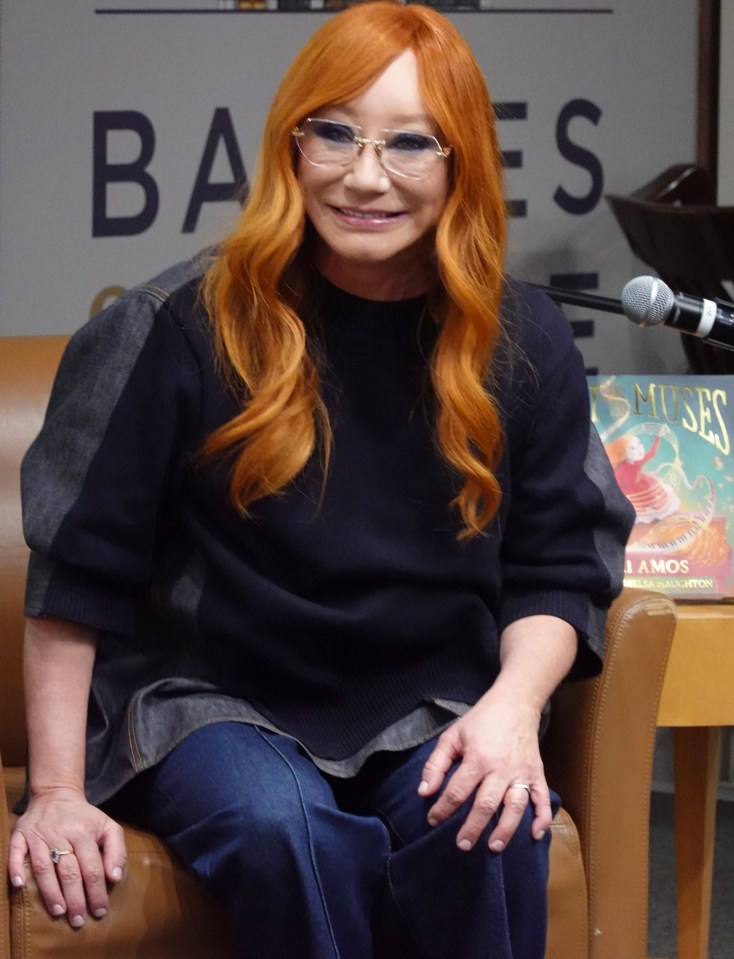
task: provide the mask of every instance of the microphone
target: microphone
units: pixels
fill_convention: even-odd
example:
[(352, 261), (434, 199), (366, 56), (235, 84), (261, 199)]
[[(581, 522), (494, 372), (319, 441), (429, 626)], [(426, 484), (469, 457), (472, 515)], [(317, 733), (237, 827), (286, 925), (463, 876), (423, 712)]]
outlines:
[(674, 293), (662, 280), (649, 276), (640, 276), (629, 281), (624, 287), (621, 298), (623, 311), (628, 319), (640, 326), (651, 327), (662, 325), (680, 332), (700, 337), (708, 343), (734, 351), (734, 303), (695, 297), (682, 293)]

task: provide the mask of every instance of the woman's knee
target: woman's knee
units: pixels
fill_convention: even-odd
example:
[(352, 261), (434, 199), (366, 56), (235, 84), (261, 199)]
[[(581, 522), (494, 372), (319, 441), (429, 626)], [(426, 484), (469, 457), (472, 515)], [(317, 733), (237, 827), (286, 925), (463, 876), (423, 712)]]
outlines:
[(239, 877), (238, 881), (280, 887), (295, 876), (343, 867), (345, 853), (354, 861), (378, 861), (389, 854), (389, 841), (381, 823), (341, 812), (328, 782), (293, 740), (244, 724), (229, 723), (206, 727), (189, 736), (155, 769), (144, 775), (144, 795), (138, 794), (136, 805), (146, 807), (145, 825), (166, 840), (197, 874), (210, 881), (218, 873)]

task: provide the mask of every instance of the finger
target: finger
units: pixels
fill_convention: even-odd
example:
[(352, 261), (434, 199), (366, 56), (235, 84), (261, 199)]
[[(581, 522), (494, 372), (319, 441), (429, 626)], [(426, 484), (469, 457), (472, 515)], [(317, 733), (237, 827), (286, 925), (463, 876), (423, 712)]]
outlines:
[(451, 767), (458, 753), (452, 739), (444, 734), (439, 739), (435, 748), (424, 765), (418, 790), (420, 796), (430, 796), (438, 790), (443, 782), (446, 774)]
[(487, 778), (478, 788), (471, 808), (457, 835), (457, 846), (463, 851), (468, 851), (473, 848), (502, 804), (502, 784)]
[(553, 814), (550, 793), (547, 787), (539, 785), (531, 788), (531, 794), (536, 814), (531, 828), (531, 832), (534, 839), (541, 840), (550, 826), (553, 818)]
[[(109, 901), (105, 869), (102, 856), (96, 842), (92, 841), (78, 841), (74, 847), (74, 851), (80, 879), (82, 900), (79, 905), (84, 905), (95, 918), (103, 918), (109, 912)], [(77, 890), (76, 877), (72, 872), (74, 904), (66, 897), (70, 912), (79, 901), (76, 897)], [(64, 864), (64, 869), (60, 874), (63, 883), (68, 874)], [(60, 862), (58, 869), (63, 869)]]
[(497, 825), (490, 835), (488, 842), (490, 849), (495, 852), (500, 852), (506, 847), (524, 816), (526, 810), (529, 805), (533, 787), (527, 788), (523, 785), (512, 784), (506, 789), (503, 799), (502, 808)]
[[(65, 898), (61, 889), (55, 865), (51, 859), (51, 849), (44, 841), (29, 841), (29, 856), (32, 872), (41, 897), (47, 910), (52, 916), (57, 917), (64, 915), (67, 911), (67, 906)], [(62, 845), (57, 848), (66, 848)]]
[(22, 888), (26, 883), (25, 861), (29, 851), (27, 843), (24, 836), (19, 832), (15, 832), (11, 837), (9, 842), (8, 863), (8, 874), (12, 885), (16, 888)]
[(451, 816), (459, 807), (465, 803), (482, 780), (481, 769), (465, 758), (447, 781), (446, 787), (437, 801), (429, 811), (428, 820), (431, 825), (436, 825)]
[(123, 875), (127, 864), (127, 854), (124, 830), (120, 825), (110, 820), (100, 843), (102, 848), (105, 873), (109, 881), (115, 883), (119, 882)]
[(75, 851), (71, 850), (68, 855), (64, 855), (55, 866), (58, 882), (65, 901), (68, 921), (72, 927), (79, 928), (84, 925), (87, 917), (87, 905), (84, 884), (80, 864)]

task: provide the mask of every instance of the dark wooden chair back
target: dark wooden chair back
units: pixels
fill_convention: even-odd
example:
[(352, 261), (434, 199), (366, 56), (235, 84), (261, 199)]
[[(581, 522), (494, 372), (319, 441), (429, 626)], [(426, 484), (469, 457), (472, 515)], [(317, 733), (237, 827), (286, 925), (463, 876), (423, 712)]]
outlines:
[[(634, 254), (651, 268), (674, 290), (697, 296), (729, 301), (733, 298), (724, 284), (734, 280), (734, 207), (717, 206), (714, 201), (714, 190), (706, 171), (694, 165), (678, 164), (670, 168), (650, 182), (628, 196), (607, 195), (607, 200)], [(685, 335), (681, 338), (693, 373), (734, 373), (734, 352), (707, 344), (695, 337)]]

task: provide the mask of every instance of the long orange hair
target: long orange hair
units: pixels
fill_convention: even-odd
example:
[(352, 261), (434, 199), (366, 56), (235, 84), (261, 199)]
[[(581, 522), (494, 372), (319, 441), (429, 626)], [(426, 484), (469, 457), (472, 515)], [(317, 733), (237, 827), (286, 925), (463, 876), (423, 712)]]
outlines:
[(298, 312), (307, 269), (306, 218), (295, 167), (291, 130), (305, 117), (328, 105), (347, 102), (369, 87), (399, 54), (410, 48), (417, 57), (421, 95), (441, 134), (442, 142), (452, 144), (450, 194), (436, 230), (436, 262), (441, 291), (438, 301), (440, 331), (431, 360), (432, 383), (438, 402), (436, 433), (444, 456), (463, 478), (463, 485), (452, 504), (463, 519), (463, 535), (478, 535), (496, 513), (501, 493), (494, 473), (503, 449), (502, 429), (490, 389), (492, 359), (499, 339), (506, 225), (500, 157), (492, 107), (482, 74), (465, 40), (447, 19), (429, 7), (382, 0), (357, 4), (327, 21), (304, 46), (284, 77), (267, 117), (254, 182), (237, 227), (224, 243), (204, 282), (205, 302), (213, 322), (218, 356), (225, 374), (242, 399), (242, 411), (208, 438), (204, 455), (234, 454), (231, 478), (232, 501), (244, 512), (254, 501), (285, 488), (319, 449), (327, 469), (331, 438), (328, 416), (320, 395), (318, 375), (303, 319)]

